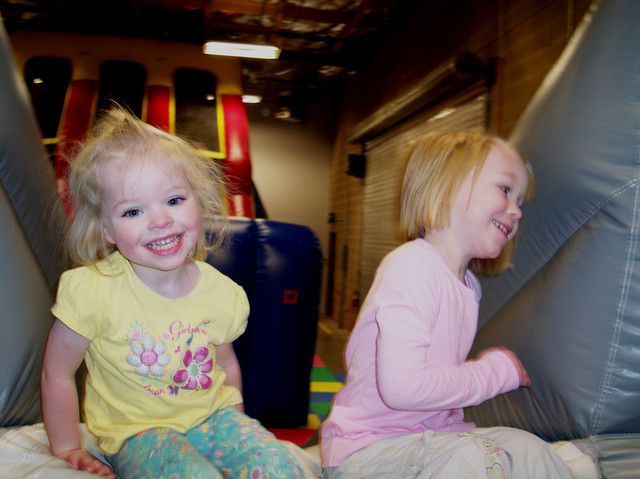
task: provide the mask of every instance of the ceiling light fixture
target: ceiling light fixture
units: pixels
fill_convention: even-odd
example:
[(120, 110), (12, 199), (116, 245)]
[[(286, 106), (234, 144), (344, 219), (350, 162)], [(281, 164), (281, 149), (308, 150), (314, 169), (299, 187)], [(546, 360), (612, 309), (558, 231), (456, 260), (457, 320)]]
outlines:
[(253, 103), (251, 104), (259, 103), (262, 101), (262, 97), (258, 95), (255, 95), (245, 94), (243, 95), (242, 96), (242, 102), (245, 103)]
[(281, 49), (271, 45), (247, 44), (228, 42), (209, 41), (204, 44), (204, 54), (241, 57), (248, 58), (272, 59), (276, 59), (280, 56)]

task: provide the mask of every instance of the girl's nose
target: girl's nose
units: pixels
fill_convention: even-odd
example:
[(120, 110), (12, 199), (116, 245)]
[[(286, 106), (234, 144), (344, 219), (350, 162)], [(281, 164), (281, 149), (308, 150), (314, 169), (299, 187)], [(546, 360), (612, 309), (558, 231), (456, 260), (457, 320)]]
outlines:
[(521, 208), (516, 202), (512, 202), (509, 207), (508, 210), (508, 214), (513, 218), (517, 220), (521, 219), (522, 215), (523, 215), (522, 212)]
[(162, 229), (170, 226), (173, 222), (172, 216), (166, 213), (168, 212), (162, 210), (151, 213), (153, 214), (149, 223), (149, 229)]

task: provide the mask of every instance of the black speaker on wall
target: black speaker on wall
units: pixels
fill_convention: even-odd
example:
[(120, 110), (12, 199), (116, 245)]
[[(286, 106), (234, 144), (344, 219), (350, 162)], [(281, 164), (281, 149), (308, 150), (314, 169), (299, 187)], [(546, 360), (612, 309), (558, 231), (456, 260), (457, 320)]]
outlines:
[(364, 178), (366, 170), (366, 156), (362, 154), (348, 154), (348, 168), (346, 172), (350, 175), (359, 178)]

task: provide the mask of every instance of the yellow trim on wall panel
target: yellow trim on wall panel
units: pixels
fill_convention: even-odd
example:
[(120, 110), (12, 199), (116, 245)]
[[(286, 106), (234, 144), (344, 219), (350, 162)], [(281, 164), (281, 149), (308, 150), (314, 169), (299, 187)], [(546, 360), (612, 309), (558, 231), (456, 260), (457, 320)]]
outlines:
[(221, 96), (223, 93), (220, 88), (218, 83), (218, 87), (216, 89), (216, 107), (218, 128), (219, 142), (220, 152), (213, 154), (212, 158), (222, 159), (226, 158), (226, 138), (225, 119)]

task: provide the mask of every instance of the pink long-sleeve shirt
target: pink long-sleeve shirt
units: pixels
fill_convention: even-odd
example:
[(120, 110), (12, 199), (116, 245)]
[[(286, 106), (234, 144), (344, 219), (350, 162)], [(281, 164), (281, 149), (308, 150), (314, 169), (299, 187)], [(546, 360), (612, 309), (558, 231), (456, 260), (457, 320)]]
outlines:
[(345, 387), (335, 396), (331, 411), (321, 430), (322, 467), (339, 466), (351, 454), (373, 443), (387, 438), (429, 430), (444, 431), (465, 431), (473, 428), (475, 424), (464, 422), (462, 408), (480, 403), (498, 394), (518, 388), (519, 380), (516, 368), (505, 353), (498, 351), (490, 352), (478, 360), (466, 360), (476, 332), (481, 287), (474, 274), (467, 270), (464, 284), (460, 281), (436, 250), (425, 240), (417, 239), (402, 245), (387, 255), (381, 263), (345, 349), (347, 375)]

